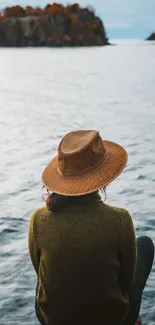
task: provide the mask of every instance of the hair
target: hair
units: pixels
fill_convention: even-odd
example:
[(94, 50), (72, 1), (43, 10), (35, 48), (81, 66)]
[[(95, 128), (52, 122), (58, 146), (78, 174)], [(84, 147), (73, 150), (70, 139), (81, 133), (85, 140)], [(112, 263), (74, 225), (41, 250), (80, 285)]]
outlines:
[[(92, 195), (93, 197), (94, 192), (89, 194), (78, 196), (65, 196), (55, 193), (49, 193), (48, 188), (46, 193), (47, 197), (46, 201), (44, 198), (43, 196), (43, 200), (44, 199), (49, 210), (56, 213), (62, 211), (71, 206), (77, 205), (88, 199), (90, 199)], [(105, 201), (107, 197), (106, 191), (106, 187), (101, 189), (101, 192), (104, 192), (105, 196)], [(98, 192), (97, 190), (96, 192)]]

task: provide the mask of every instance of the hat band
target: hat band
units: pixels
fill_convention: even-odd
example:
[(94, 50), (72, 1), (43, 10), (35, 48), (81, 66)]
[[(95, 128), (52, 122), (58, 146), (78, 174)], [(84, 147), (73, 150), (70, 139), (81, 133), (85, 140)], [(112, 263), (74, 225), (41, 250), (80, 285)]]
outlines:
[(57, 170), (60, 176), (68, 178), (78, 178), (80, 176), (85, 176), (91, 172), (95, 171), (99, 169), (104, 165), (107, 160), (108, 156), (107, 152), (106, 152), (103, 158), (96, 164), (92, 166), (86, 168), (80, 171), (77, 171), (73, 173), (66, 172), (62, 172), (59, 167), (60, 166), (57, 166)]

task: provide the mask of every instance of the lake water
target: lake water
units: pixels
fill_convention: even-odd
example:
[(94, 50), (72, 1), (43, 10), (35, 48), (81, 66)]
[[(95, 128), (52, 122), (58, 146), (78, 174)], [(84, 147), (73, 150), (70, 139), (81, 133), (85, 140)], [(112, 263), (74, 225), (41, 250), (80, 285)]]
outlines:
[[(149, 235), (155, 241), (155, 44), (138, 40), (133, 41), (116, 41), (117, 46), (90, 48), (64, 49), (0, 49), (0, 193), (0, 325), (38, 325), (34, 312), (34, 294), (36, 282), (35, 274), (28, 255), (27, 240), (28, 227), (31, 214), (35, 209), (43, 204), (41, 196), (41, 174), (44, 167), (56, 152), (57, 146), (61, 138), (69, 131), (75, 129), (98, 129), (104, 139), (115, 141), (124, 146), (128, 152), (129, 158), (128, 164), (123, 174), (107, 188), (107, 203), (127, 208), (132, 215), (137, 235)], [(155, 325), (155, 266), (153, 270), (144, 293), (141, 311), (144, 325)]]

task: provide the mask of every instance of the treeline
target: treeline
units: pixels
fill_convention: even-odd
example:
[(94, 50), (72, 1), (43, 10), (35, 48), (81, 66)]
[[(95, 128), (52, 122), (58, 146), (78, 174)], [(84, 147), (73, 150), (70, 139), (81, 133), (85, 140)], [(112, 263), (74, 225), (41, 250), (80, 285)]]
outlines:
[(65, 14), (65, 13), (70, 15), (82, 12), (88, 13), (95, 17), (95, 13), (93, 8), (90, 7), (82, 8), (76, 3), (72, 5), (64, 6), (60, 4), (54, 3), (53, 4), (49, 4), (42, 8), (36, 7), (38, 8), (34, 8), (30, 6), (27, 6), (24, 8), (18, 5), (10, 7), (6, 7), (0, 14), (0, 20), (4, 20), (12, 18), (20, 18), (28, 16), (36, 16), (40, 17), (45, 16), (48, 14), (54, 15), (57, 14)]

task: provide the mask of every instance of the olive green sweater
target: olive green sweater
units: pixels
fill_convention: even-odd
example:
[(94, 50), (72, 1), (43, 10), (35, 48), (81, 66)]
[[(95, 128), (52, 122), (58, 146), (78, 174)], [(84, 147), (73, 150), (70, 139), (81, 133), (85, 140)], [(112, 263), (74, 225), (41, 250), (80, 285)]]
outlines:
[(135, 235), (131, 218), (129, 214), (126, 210), (106, 205), (101, 200), (99, 194), (95, 194), (88, 199), (77, 206), (66, 208), (65, 211), (58, 214), (50, 212), (47, 207), (40, 208), (32, 215), (29, 230), (29, 250), (31, 259), (39, 281), (39, 285), (37, 297), (37, 303), (47, 325), (122, 325), (127, 314), (129, 303), (129, 289), (133, 280), (136, 261), (136, 248)]

